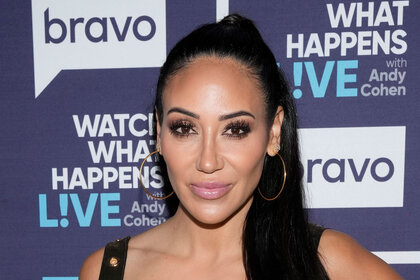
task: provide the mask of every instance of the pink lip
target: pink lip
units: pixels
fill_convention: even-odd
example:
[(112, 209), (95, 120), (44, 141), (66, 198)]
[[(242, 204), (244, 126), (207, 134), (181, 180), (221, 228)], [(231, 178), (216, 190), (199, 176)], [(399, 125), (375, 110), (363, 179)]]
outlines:
[(194, 194), (195, 194), (201, 198), (204, 199), (208, 200), (212, 200), (217, 199), (225, 195), (231, 188), (231, 184), (226, 184), (218, 182), (199, 182), (201, 183), (197, 183), (191, 184), (191, 188)]

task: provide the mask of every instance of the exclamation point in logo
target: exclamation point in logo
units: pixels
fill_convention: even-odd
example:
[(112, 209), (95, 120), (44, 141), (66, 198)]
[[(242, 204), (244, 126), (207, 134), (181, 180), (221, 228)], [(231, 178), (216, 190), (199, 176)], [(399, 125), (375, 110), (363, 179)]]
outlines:
[[(62, 217), (66, 217), (68, 212), (68, 194), (60, 194), (59, 197), (60, 209), (61, 215)], [(64, 228), (68, 227), (69, 223), (68, 219), (66, 218), (62, 218), (60, 221), (60, 226)]]
[(293, 77), (294, 75), (294, 82), (295, 88), (293, 92), (293, 95), (295, 99), (299, 99), (301, 98), (303, 93), (302, 93), (301, 89), (298, 88), (296, 88), (301, 86), (302, 74), (302, 62), (295, 62), (293, 66), (294, 72)]

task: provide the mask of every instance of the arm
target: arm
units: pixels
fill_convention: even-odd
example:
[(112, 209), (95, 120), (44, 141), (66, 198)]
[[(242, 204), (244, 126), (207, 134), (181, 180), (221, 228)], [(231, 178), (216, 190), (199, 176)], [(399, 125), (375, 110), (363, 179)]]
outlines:
[(79, 276), (79, 280), (97, 280), (99, 277), (102, 261), (102, 260), (104, 253), (104, 249), (100, 249), (91, 254), (84, 262), (81, 268), (80, 274)]
[(321, 237), (319, 248), (318, 250), (320, 254), (322, 262), (331, 280), (339, 279), (340, 280), (352, 279), (369, 280), (373, 279), (390, 280), (403, 280), (391, 267), (382, 260), (364, 248), (348, 235), (332, 230), (326, 230)]

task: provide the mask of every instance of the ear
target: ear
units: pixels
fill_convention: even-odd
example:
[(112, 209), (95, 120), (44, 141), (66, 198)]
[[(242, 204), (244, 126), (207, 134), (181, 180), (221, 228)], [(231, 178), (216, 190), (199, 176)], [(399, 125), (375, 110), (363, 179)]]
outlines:
[(275, 156), (276, 154), (273, 148), (277, 145), (281, 146), (280, 145), (281, 133), (281, 129), (284, 118), (284, 112), (282, 107), (278, 106), (274, 120), (272, 125), (270, 129), (269, 137), (267, 145), (267, 153), (271, 156)]

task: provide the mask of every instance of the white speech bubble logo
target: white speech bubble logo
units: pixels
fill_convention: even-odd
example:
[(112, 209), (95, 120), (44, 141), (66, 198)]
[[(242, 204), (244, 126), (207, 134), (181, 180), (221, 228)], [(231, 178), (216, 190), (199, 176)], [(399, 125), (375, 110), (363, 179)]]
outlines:
[(401, 126), (395, 127), (356, 127), (299, 129), (302, 155), (301, 159), (304, 169), (304, 182), (309, 208), (336, 208), (389, 207), (403, 207), (404, 185), (405, 139), (405, 127)]
[(33, 42), (34, 56), (35, 98), (39, 96), (42, 92), (61, 70), (127, 68), (152, 67), (161, 67), (166, 57), (166, 13), (165, 0), (126, 0), (122, 1), (100, 0), (78, 0), (66, 1), (44, 0), (32, 0)]

